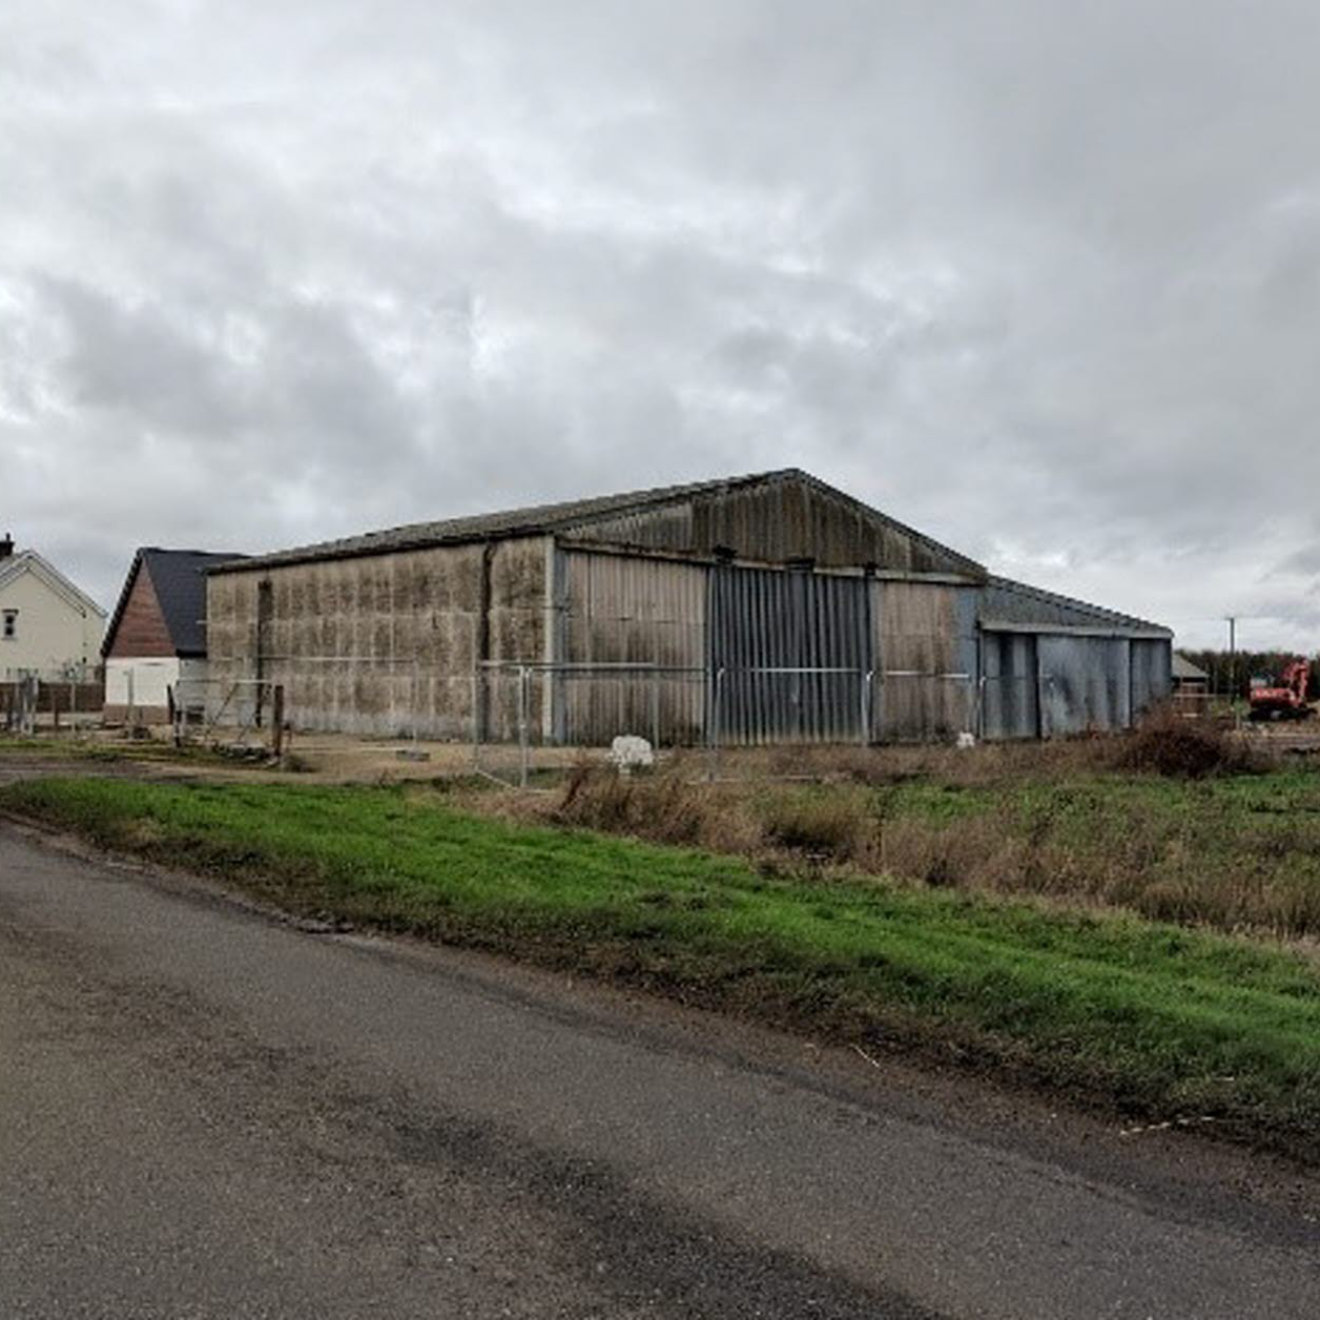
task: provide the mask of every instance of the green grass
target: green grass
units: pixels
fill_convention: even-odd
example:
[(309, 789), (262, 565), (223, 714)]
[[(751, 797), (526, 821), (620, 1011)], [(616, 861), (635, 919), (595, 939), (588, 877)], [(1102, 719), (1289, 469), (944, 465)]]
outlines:
[(1135, 1115), (1214, 1115), (1227, 1132), (1320, 1157), (1320, 971), (1303, 957), (1263, 944), (1098, 912), (1063, 912), (971, 894), (856, 880), (766, 874), (747, 861), (583, 831), (521, 825), (464, 814), (431, 795), (394, 788), (173, 785), (65, 779), (0, 787), (0, 807), (76, 830), (102, 845), (213, 874), (290, 910), (508, 952), (538, 962), (622, 978), (684, 998), (835, 1036), (957, 1052), (973, 1064), (1003, 1068)]
[[(958, 835), (973, 835), (978, 847), (964, 850), (953, 870), (967, 875), (973, 887), (1025, 891), (1098, 900), (1159, 919), (1208, 924), (1224, 930), (1255, 929), (1288, 936), (1320, 935), (1320, 777), (1311, 769), (1190, 781), (1114, 773), (946, 791), (945, 800), (900, 791), (880, 808), (886, 820), (920, 822), (933, 838), (956, 849)], [(1010, 868), (995, 862), (996, 844), (1003, 844)]]
[[(1313, 767), (1188, 780), (1127, 771), (1084, 769), (1051, 775), (1047, 763), (1026, 774), (980, 775), (975, 782), (950, 782), (934, 776), (879, 783), (834, 782), (805, 785), (762, 782), (697, 785), (679, 769), (621, 783), (604, 769), (573, 781), (545, 813), (562, 822), (666, 842), (700, 843), (714, 851), (840, 866), (932, 887), (1127, 910), (1152, 919), (1274, 937), (1312, 939), (1320, 936), (1320, 776)], [(474, 798), (476, 811), (490, 807)]]

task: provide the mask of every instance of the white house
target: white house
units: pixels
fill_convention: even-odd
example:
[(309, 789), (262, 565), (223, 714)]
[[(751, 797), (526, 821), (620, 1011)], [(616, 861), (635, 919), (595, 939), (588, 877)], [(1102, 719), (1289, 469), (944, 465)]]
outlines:
[(12, 680), (27, 672), (46, 677), (73, 677), (97, 664), (107, 616), (105, 611), (37, 552), (30, 549), (16, 552), (11, 537), (0, 538), (0, 681)]

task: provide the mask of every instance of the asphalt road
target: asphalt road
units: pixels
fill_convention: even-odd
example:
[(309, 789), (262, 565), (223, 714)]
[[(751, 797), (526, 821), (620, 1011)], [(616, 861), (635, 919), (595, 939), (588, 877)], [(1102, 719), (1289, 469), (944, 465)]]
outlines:
[(0, 822), (0, 1317), (720, 1317), (1139, 1317), (1242, 1320), (1320, 1315), (1320, 1234), (1315, 1183), (1175, 1133), (1132, 1138), (949, 1078), (927, 1078), (885, 1058), (865, 1059), (455, 953), (285, 925), (193, 883), (69, 855)]

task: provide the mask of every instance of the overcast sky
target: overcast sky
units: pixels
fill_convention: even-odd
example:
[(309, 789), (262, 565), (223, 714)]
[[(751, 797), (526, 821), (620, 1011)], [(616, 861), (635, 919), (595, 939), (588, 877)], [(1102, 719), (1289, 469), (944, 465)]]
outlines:
[(1276, 0), (372, 0), (6, 0), (0, 8), (0, 528), (43, 553), (108, 606), (138, 544), (257, 551), (428, 518), (796, 464), (1009, 575), (1168, 623), (1189, 646), (1226, 644), (1225, 614), (1240, 614), (1239, 645), (1320, 649), (1320, 4)]

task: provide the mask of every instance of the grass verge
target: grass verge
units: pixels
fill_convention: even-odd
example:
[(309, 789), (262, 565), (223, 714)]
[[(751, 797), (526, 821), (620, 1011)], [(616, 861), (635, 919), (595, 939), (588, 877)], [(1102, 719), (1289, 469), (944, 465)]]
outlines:
[(973, 894), (888, 885), (880, 881), (766, 874), (744, 860), (598, 834), (475, 817), (400, 789), (168, 784), (60, 778), (0, 787), (0, 807), (78, 832), (100, 845), (217, 876), (288, 910), (507, 952), (533, 961), (641, 984), (687, 1000), (852, 1040), (955, 1051), (965, 1063), (1010, 1071), (1143, 1117), (1213, 1116), (1226, 1133), (1314, 1159), (1320, 1156), (1320, 972), (1302, 956), (1238, 939), (1102, 913), (1056, 912)]
[[(889, 760), (882, 751), (871, 754), (871, 783), (852, 778), (814, 783), (697, 783), (683, 764), (624, 780), (605, 767), (579, 766), (558, 796), (473, 795), (477, 811), (537, 812), (551, 821), (762, 859), (777, 857), (898, 877), (915, 885), (1129, 910), (1148, 919), (1304, 940), (1320, 937), (1320, 773), (1308, 765), (1189, 778), (1126, 770), (1052, 767), (1049, 747), (1034, 771), (978, 779), (972, 752), (957, 779), (936, 771), (884, 781), (879, 773)], [(991, 748), (990, 763), (998, 765), (1001, 749)]]

